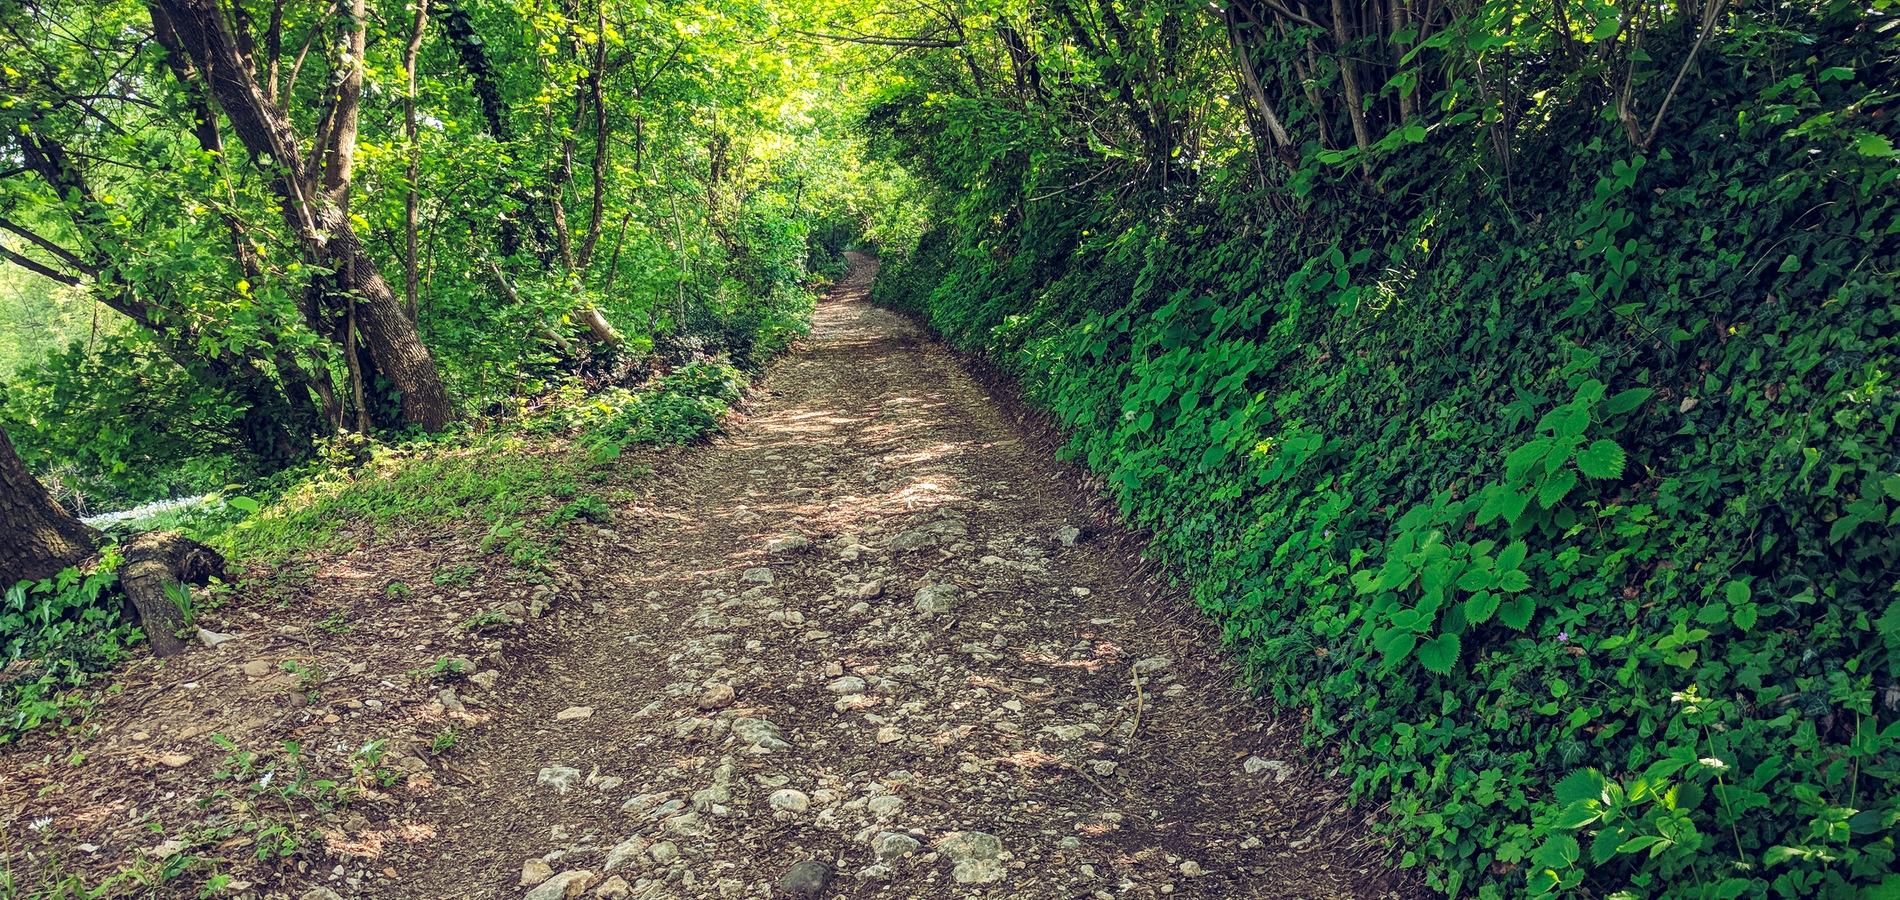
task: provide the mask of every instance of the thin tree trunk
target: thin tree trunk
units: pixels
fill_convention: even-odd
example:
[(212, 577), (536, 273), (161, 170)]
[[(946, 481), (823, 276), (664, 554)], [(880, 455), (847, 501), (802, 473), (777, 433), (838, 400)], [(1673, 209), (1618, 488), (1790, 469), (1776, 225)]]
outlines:
[(421, 156), (416, 109), (418, 96), (416, 67), (427, 21), (429, 0), (415, 0), (415, 18), (410, 40), (405, 49), (404, 64), (407, 81), (404, 109), (406, 138), (409, 145), (409, 157), (406, 172), (405, 216), (404, 297), (405, 313), (412, 322), (417, 321), (419, 284), (418, 236), (419, 166)]

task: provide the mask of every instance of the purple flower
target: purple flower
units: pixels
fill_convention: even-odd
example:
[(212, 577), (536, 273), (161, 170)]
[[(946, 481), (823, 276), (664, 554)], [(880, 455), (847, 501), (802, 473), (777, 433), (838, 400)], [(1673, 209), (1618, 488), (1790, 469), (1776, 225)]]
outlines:
[(1567, 630), (1562, 630), (1557, 637), (1558, 642), (1569, 642), (1569, 636)]

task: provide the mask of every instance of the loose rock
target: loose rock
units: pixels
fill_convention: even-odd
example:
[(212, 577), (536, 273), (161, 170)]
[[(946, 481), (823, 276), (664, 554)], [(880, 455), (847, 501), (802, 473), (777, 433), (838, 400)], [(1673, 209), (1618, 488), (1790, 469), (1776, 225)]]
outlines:
[(537, 785), (550, 787), (560, 794), (565, 794), (582, 776), (578, 769), (566, 766), (550, 766), (540, 770), (537, 777)]
[(735, 698), (735, 692), (731, 685), (723, 683), (717, 683), (703, 688), (700, 692), (696, 702), (699, 709), (708, 711), (725, 708), (733, 703)]
[(827, 865), (816, 860), (805, 860), (793, 865), (782, 875), (777, 884), (777, 891), (786, 896), (803, 900), (814, 900), (823, 894), (834, 876)]
[(769, 805), (776, 809), (795, 814), (804, 813), (810, 807), (810, 798), (802, 792), (791, 789), (782, 789), (772, 793), (768, 798)]
[(611, 871), (636, 863), (648, 849), (649, 845), (646, 840), (638, 836), (634, 836), (618, 844), (609, 851), (603, 866), (603, 871)]
[(1000, 839), (987, 833), (971, 831), (953, 833), (939, 845), (939, 852), (953, 863), (952, 878), (959, 883), (972, 884), (991, 883), (999, 880), (1005, 875), (1000, 858), (1003, 851)]
[(593, 872), (582, 870), (572, 870), (553, 876), (528, 892), (523, 900), (561, 900), (584, 889), (586, 882), (592, 878)]
[(902, 858), (920, 849), (922, 845), (918, 840), (906, 834), (891, 832), (882, 832), (873, 839), (872, 848), (875, 858), (881, 863), (888, 863)]
[(523, 886), (531, 886), (538, 885), (548, 880), (553, 874), (551, 866), (544, 860), (540, 858), (531, 858), (523, 862), (519, 884)]
[(768, 542), (766, 549), (768, 553), (779, 554), (796, 552), (808, 549), (811, 545), (810, 539), (802, 535), (793, 535)]
[(914, 603), (916, 610), (920, 613), (928, 615), (948, 612), (954, 608), (962, 592), (961, 588), (953, 584), (944, 583), (926, 586), (917, 592)]

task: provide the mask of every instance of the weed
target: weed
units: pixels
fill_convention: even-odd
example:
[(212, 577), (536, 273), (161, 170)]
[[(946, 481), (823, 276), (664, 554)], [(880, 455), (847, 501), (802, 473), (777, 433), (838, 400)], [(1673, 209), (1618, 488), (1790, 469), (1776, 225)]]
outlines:
[(453, 725), (448, 725), (435, 735), (431, 742), (430, 751), (432, 755), (441, 756), (451, 751), (456, 747), (459, 734), (458, 729)]
[(459, 564), (452, 567), (438, 571), (432, 578), (433, 583), (440, 586), (458, 586), (467, 584), (477, 570), (473, 565), (465, 564)]
[(448, 683), (463, 680), (471, 674), (464, 662), (450, 657), (443, 657), (438, 659), (427, 672), (428, 677), (432, 680), (439, 683)]
[(507, 625), (510, 621), (510, 617), (503, 613), (491, 610), (486, 610), (474, 614), (460, 624), (461, 629), (467, 631), (482, 631)]
[(351, 632), (354, 627), (343, 610), (337, 610), (329, 616), (315, 624), (315, 627), (332, 635), (341, 635)]

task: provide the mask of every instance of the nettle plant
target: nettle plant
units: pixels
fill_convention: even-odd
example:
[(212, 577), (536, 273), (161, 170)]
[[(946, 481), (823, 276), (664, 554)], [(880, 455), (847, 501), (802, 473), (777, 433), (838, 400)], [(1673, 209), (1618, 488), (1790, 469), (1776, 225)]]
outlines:
[[(1501, 527), (1511, 536), (1533, 531), (1562, 534), (1588, 526), (1585, 512), (1562, 504), (1583, 478), (1606, 480), (1623, 476), (1627, 454), (1614, 439), (1589, 435), (1612, 433), (1655, 392), (1635, 387), (1607, 397), (1604, 383), (1585, 374), (1599, 363), (1595, 355), (1578, 349), (1566, 369), (1576, 393), (1570, 401), (1543, 414), (1536, 425), (1537, 436), (1505, 457), (1503, 478), (1473, 494), (1461, 495), (1455, 488), (1438, 493), (1430, 504), (1414, 507), (1395, 523), (1391, 546), (1380, 568), (1362, 568), (1352, 575), (1352, 585), (1363, 600), (1361, 637), (1382, 652), (1387, 669), (1413, 657), (1430, 672), (1449, 674), (1458, 660), (1465, 634), (1492, 621), (1516, 632), (1528, 628), (1536, 610), (1530, 573), (1523, 568), (1529, 549), (1526, 541), (1488, 538), (1467, 542), (1449, 536), (1478, 528)], [(1523, 399), (1505, 409), (1506, 419), (1528, 416)]]

